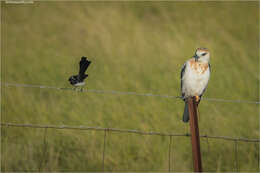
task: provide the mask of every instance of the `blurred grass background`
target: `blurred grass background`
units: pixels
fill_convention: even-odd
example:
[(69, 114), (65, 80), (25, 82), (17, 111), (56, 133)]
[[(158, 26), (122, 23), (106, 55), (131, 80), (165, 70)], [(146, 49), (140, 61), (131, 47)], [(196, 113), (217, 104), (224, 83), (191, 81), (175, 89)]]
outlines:
[[(82, 55), (87, 56), (93, 62), (88, 70), (87, 88), (91, 89), (129, 91), (175, 95), (180, 95), (180, 70), (184, 62), (193, 55), (197, 47), (208, 47), (211, 52), (211, 77), (205, 97), (212, 98), (235, 99), (258, 101), (259, 95), (258, 91), (259, 77), (258, 43), (259, 19), (259, 2), (38, 2), (28, 5), (6, 4), (1, 1), (1, 57), (1, 81), (11, 83), (33, 84), (70, 87), (67, 78), (78, 71), (78, 63)], [(80, 125), (134, 129), (175, 133), (189, 133), (189, 125), (182, 122), (183, 102), (180, 100), (154, 97), (109, 95), (31, 88), (19, 88), (2, 86), (1, 122), (63, 125)], [(26, 129), (1, 127), (1, 171), (102, 171), (103, 132), (63, 130)], [(169, 138), (154, 136), (143, 136), (131, 134), (119, 134), (110, 132), (107, 136), (105, 171), (167, 171)], [(199, 109), (200, 113), (199, 125), (201, 134), (254, 138), (259, 138), (259, 129), (258, 104), (210, 102), (205, 100), (201, 102)], [(235, 162), (234, 143), (218, 140), (209, 140), (209, 152), (206, 139), (201, 139), (203, 166), (205, 171), (236, 171)], [(192, 171), (190, 138), (173, 138), (172, 171)], [(238, 159), (239, 171), (259, 171), (259, 144), (238, 142)], [(44, 135), (46, 135), (47, 152), (44, 152)]]

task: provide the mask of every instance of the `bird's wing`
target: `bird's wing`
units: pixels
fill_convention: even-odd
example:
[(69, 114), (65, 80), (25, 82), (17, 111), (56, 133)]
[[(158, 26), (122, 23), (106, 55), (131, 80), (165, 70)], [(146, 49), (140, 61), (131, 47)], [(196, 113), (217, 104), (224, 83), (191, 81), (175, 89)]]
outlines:
[(86, 57), (83, 56), (81, 59), (80, 63), (79, 64), (79, 68), (80, 66), (79, 71), (79, 75), (84, 75), (84, 74), (91, 62), (92, 61), (88, 61), (86, 58)]
[[(183, 78), (186, 68), (186, 63), (184, 63), (183, 67), (182, 65), (181, 74), (181, 91), (183, 87)], [(184, 95), (184, 93), (182, 93), (182, 98)]]

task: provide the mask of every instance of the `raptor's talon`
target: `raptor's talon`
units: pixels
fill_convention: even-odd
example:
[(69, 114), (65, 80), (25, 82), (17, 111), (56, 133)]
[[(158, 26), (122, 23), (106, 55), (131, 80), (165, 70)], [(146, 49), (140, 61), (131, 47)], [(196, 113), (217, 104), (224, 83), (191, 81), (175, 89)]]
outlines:
[(198, 102), (199, 102), (200, 98), (199, 96), (195, 96), (195, 101)]

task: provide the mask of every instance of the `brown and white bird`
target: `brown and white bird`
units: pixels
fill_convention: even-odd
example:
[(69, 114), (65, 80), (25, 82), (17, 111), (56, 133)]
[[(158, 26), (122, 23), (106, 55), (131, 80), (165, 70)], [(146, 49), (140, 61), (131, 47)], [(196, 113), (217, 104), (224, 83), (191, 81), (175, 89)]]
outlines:
[(210, 58), (210, 53), (208, 49), (206, 48), (197, 48), (195, 54), (190, 60), (186, 61), (182, 67), (181, 74), (181, 86), (182, 98), (185, 102), (185, 106), (183, 116), (183, 121), (188, 123), (189, 119), (189, 114), (187, 100), (188, 97), (195, 96), (196, 98), (196, 102), (199, 103), (201, 98), (207, 87), (210, 76), (210, 66), (209, 62)]

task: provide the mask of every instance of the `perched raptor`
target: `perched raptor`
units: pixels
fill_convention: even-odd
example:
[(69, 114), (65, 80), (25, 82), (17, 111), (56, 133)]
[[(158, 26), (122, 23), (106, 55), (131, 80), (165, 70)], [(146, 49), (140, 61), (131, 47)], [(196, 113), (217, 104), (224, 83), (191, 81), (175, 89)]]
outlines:
[(185, 103), (185, 106), (183, 116), (183, 121), (188, 123), (189, 119), (189, 114), (187, 100), (188, 97), (195, 96), (196, 98), (196, 102), (199, 103), (201, 98), (201, 97), (205, 91), (210, 77), (210, 66), (209, 62), (210, 58), (210, 53), (208, 49), (204, 48), (198, 48), (195, 53), (195, 54), (192, 58), (185, 62), (185, 63), (182, 68), (181, 73), (181, 87), (182, 97)]

